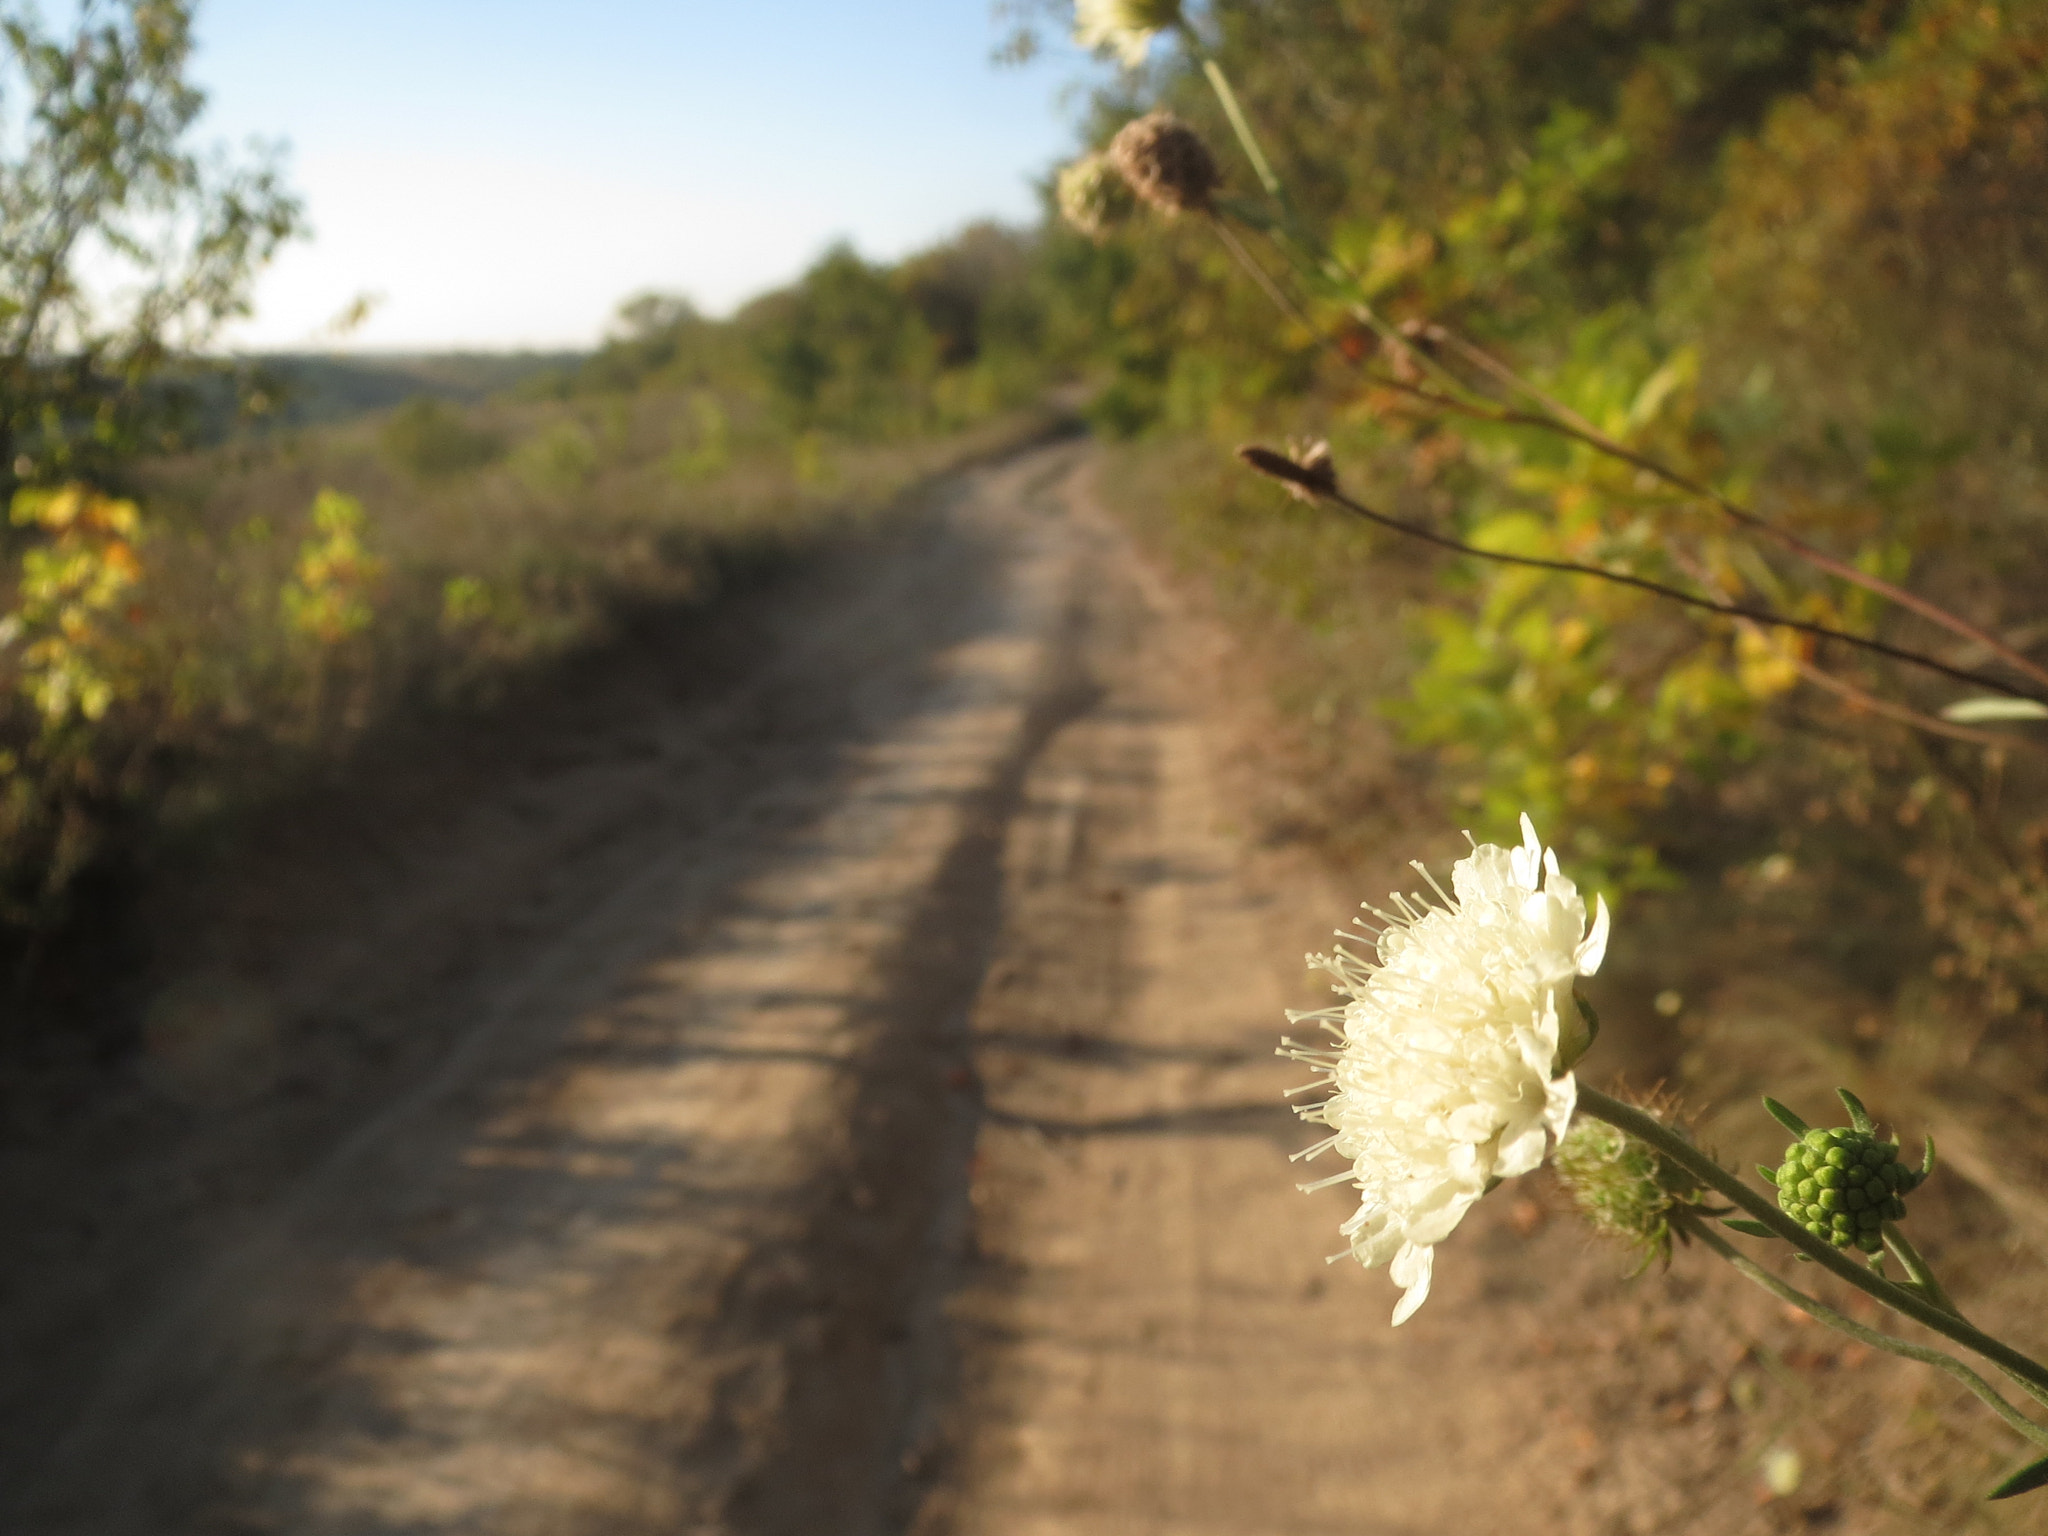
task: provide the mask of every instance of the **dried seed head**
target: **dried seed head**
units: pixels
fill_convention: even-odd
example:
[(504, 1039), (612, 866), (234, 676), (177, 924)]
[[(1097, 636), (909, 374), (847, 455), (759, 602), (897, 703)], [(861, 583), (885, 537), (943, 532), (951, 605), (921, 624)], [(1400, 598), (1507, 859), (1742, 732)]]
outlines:
[(1244, 445), (1237, 450), (1238, 457), (1251, 468), (1282, 483), (1291, 495), (1309, 502), (1337, 493), (1340, 485), (1327, 441), (1295, 440), (1286, 455), (1255, 445)]
[(1313, 501), (1322, 495), (1335, 493), (1339, 485), (1332, 454), (1327, 440), (1302, 438), (1289, 441), (1290, 456), (1302, 472), (1304, 478), (1300, 484), (1288, 484), (1289, 491), (1303, 501)]
[[(1636, 1251), (1642, 1269), (1656, 1261), (1669, 1259), (1674, 1234), (1672, 1211), (1696, 1202), (1702, 1192), (1696, 1179), (1651, 1147), (1603, 1121), (1583, 1116), (1576, 1119), (1553, 1157), (1555, 1171), (1581, 1213), (1596, 1231)], [(1675, 1099), (1655, 1093), (1640, 1098), (1624, 1094), (1657, 1120), (1687, 1134)]]
[(1168, 215), (1207, 211), (1221, 179), (1217, 163), (1197, 132), (1170, 111), (1154, 111), (1127, 124), (1113, 139), (1107, 155), (1140, 200)]
[(1090, 152), (1062, 169), (1056, 180), (1056, 199), (1061, 217), (1078, 232), (1098, 242), (1133, 215), (1136, 205), (1128, 185), (1103, 154)]

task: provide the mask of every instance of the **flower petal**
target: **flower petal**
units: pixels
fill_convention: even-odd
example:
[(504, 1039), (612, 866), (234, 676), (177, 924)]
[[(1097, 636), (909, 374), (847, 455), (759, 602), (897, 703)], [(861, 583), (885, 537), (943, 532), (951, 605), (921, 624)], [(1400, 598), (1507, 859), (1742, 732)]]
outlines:
[(1504, 1129), (1495, 1167), (1496, 1176), (1503, 1178), (1514, 1177), (1533, 1171), (1542, 1161), (1547, 1150), (1545, 1118), (1532, 1115), (1522, 1124)]
[(1565, 1135), (1576, 1108), (1576, 1075), (1567, 1071), (1547, 1085), (1545, 1112), (1546, 1126), (1555, 1140), (1561, 1141)]
[(1520, 818), (1524, 844), (1511, 852), (1510, 858), (1516, 884), (1527, 890), (1535, 890), (1538, 886), (1544, 850), (1528, 814), (1524, 812)]
[(1396, 1258), (1390, 1272), (1396, 1283), (1404, 1286), (1405, 1294), (1393, 1312), (1392, 1323), (1396, 1327), (1408, 1320), (1428, 1298), (1433, 1276), (1434, 1247), (1422, 1245), (1410, 1245)]
[(1576, 969), (1579, 975), (1591, 975), (1597, 972), (1603, 960), (1609, 937), (1610, 915), (1603, 896), (1596, 897), (1596, 911), (1590, 930), (1575, 952)]
[(1567, 1029), (1586, 1034), (1570, 998), (1573, 981), (1600, 963), (1610, 923), (1603, 901), (1590, 928), (1583, 899), (1524, 817), (1521, 847), (1476, 844), (1450, 871), (1451, 902), (1421, 909), (1398, 894), (1376, 946), (1377, 965), (1359, 954), (1317, 958), (1345, 1001), (1321, 1016), (1341, 1028), (1341, 1051), (1301, 1048), (1298, 1056), (1329, 1080), (1330, 1097), (1301, 1107), (1303, 1117), (1329, 1127), (1331, 1147), (1352, 1166), (1336, 1182), (1354, 1185), (1358, 1204), (1340, 1228), (1355, 1257), (1368, 1268), (1386, 1264), (1406, 1294), (1395, 1316), (1404, 1322), (1427, 1296), (1435, 1246), (1449, 1237), (1492, 1181), (1532, 1171), (1572, 1119), (1577, 1080), (1559, 1068), (1578, 1053), (1559, 1054)]

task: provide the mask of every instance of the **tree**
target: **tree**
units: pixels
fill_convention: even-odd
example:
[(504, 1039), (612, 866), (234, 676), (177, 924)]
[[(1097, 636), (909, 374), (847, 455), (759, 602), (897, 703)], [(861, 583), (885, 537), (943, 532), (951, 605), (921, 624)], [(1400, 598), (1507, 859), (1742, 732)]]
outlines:
[(20, 137), (0, 147), (0, 493), (26, 482), (105, 476), (135, 452), (174, 445), (179, 402), (174, 373), (232, 317), (247, 313), (253, 277), (282, 243), (302, 230), (300, 204), (283, 185), (273, 155), (259, 151), (239, 165), (218, 154), (203, 157), (188, 141), (205, 96), (184, 77), (192, 49), (193, 0), (81, 0), (68, 28), (50, 29), (20, 0), (0, 0), (0, 100)]

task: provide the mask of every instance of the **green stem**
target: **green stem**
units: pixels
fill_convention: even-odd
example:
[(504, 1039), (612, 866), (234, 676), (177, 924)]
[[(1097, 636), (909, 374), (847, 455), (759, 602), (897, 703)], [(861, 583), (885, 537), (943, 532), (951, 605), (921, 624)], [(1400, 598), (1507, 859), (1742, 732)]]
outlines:
[(1215, 59), (1203, 51), (1203, 70), (1261, 184), (1270, 195), (1285, 208), (1286, 199), (1284, 190), (1238, 101), (1226, 75)]
[[(1538, 401), (1541, 412), (1516, 411), (1480, 398), (1427, 348), (1414, 346), (1364, 301), (1357, 276), (1300, 230), (1290, 205), (1220, 67), (1205, 53), (1190, 29), (1188, 36), (1204, 59), (1204, 69), (1263, 185), (1281, 207), (1277, 228), (1238, 208), (1231, 212), (1275, 241), (1311, 276), (1319, 276), (1345, 295), (1351, 313), (1390, 346), (1406, 354), (1453, 394), (1444, 396), (1392, 378), (1375, 379), (1419, 400), (1478, 419), (1551, 432), (1653, 476), (1686, 495), (1702, 500), (1754, 536), (1769, 540), (1812, 567), (1900, 606), (1983, 648), (2039, 685), (2048, 685), (2048, 670), (1983, 628), (1922, 597), (1833, 556), (1662, 461), (1625, 446), (1470, 343), (1439, 326), (1443, 341), (1496, 379)], [(2003, 695), (2039, 700), (2039, 691), (2017, 688), (1995, 679), (1976, 683)]]
[(1385, 515), (1336, 489), (1302, 480), (1284, 460), (1271, 455), (1254, 463), (1260, 472), (1298, 484), (1315, 495), (1367, 521), (1446, 550), (1507, 565), (1588, 577), (1639, 590), (1684, 606), (1759, 625), (1782, 628), (1841, 643), (1974, 686), (2003, 693), (2023, 695), (2023, 691), (1990, 676), (1947, 664), (1923, 652), (1773, 611), (1702, 596), (1625, 571), (1574, 561), (1523, 555), (1479, 547), (1406, 520)]
[(1319, 276), (1384, 343), (1406, 353), (1443, 384), (1462, 394), (1470, 394), (1464, 382), (1425, 349), (1416, 349), (1365, 300), (1359, 277), (1302, 228), (1285, 188), (1271, 164), (1222, 67), (1184, 17), (1176, 25), (1193, 52), (1201, 58), (1204, 73), (1260, 183), (1279, 209), (1277, 219), (1261, 219), (1242, 206), (1230, 211), (1275, 242), (1311, 280)]
[[(1962, 1320), (1960, 1310), (1932, 1272), (1931, 1268), (1906, 1237), (1894, 1224), (1887, 1222), (1882, 1229), (1886, 1243), (1900, 1260), (1908, 1275), (1934, 1303)], [(2037, 1401), (2048, 1407), (2048, 1389), (2017, 1375), (2008, 1369), (2004, 1372)]]
[(1962, 1320), (1960, 1309), (1946, 1292), (1924, 1259), (1894, 1223), (1886, 1222), (1881, 1230), (1886, 1244), (1899, 1259), (1908, 1276), (1934, 1305)]
[(1315, 336), (1316, 328), (1311, 317), (1274, 279), (1256, 259), (1234, 232), (1225, 218), (1213, 214), (1210, 219), (1211, 227), (1233, 258), (1282, 312)]
[(1942, 1351), (1912, 1343), (1861, 1325), (1816, 1299), (1800, 1291), (1734, 1248), (1702, 1219), (1692, 1215), (1682, 1220), (1685, 1232), (1718, 1254), (1745, 1276), (1778, 1297), (1841, 1332), (1868, 1345), (1936, 1368), (1954, 1377), (1989, 1406), (2012, 1428), (2037, 1445), (2048, 1446), (2048, 1428), (2033, 1422), (1999, 1394), (1990, 1383), (1964, 1363)]
[(1647, 1113), (1583, 1085), (1578, 1090), (1578, 1108), (1655, 1148), (1817, 1263), (1890, 1308), (1993, 1362), (2022, 1384), (2048, 1390), (2048, 1368), (1914, 1293), (1883, 1279), (1811, 1233), (1692, 1144)]

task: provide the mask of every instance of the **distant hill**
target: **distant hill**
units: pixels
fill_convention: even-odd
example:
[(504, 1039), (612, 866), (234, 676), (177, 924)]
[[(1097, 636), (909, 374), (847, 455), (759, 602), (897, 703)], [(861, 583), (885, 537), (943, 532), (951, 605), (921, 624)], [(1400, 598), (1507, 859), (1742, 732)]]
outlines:
[(438, 353), (434, 354), (267, 354), (239, 359), (243, 368), (263, 382), (258, 386), (274, 400), (268, 419), (272, 425), (307, 426), (338, 422), (391, 407), (422, 395), (468, 403), (518, 386), (548, 372), (575, 370), (587, 356), (577, 352)]

